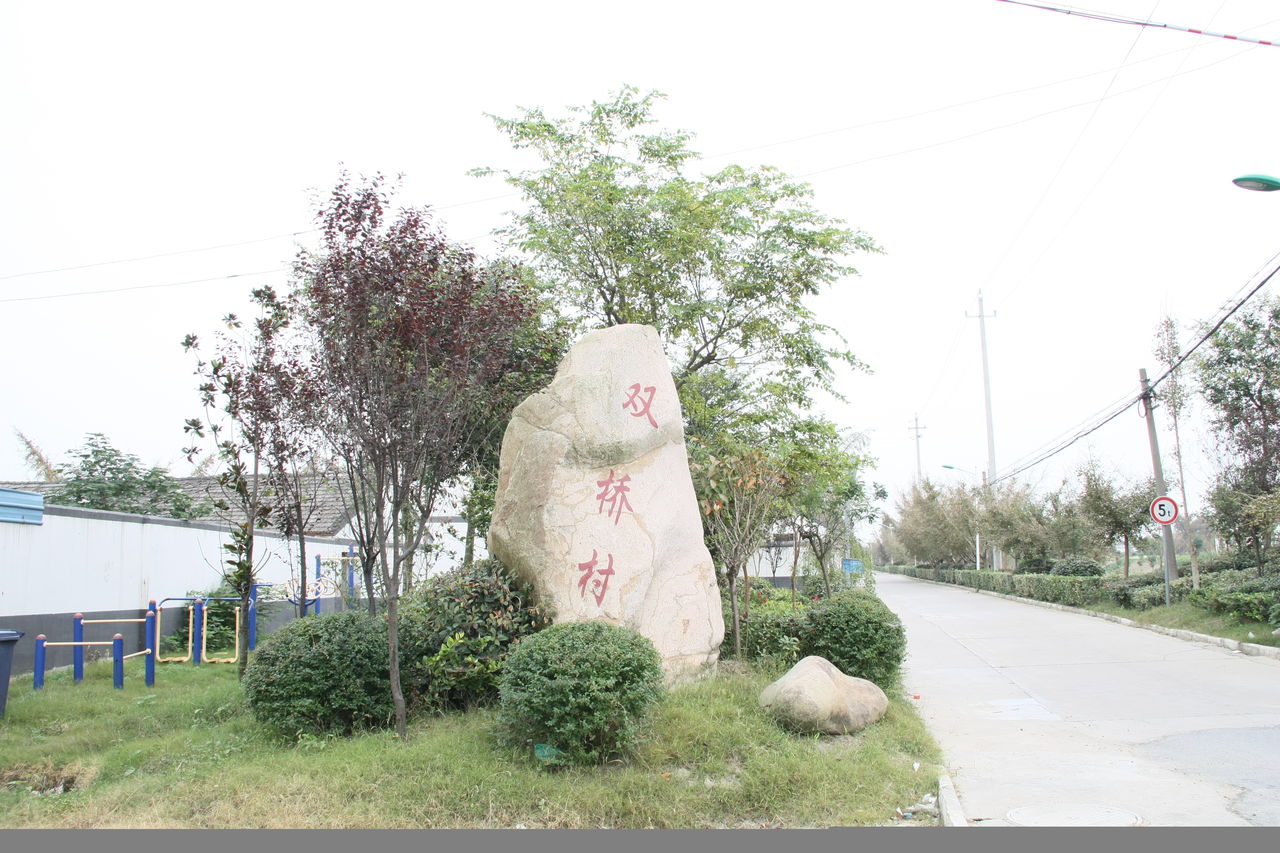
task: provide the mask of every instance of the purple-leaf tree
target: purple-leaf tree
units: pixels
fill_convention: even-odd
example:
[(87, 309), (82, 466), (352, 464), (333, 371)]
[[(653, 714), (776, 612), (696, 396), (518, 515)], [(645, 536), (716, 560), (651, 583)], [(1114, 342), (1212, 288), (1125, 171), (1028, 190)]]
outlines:
[(350, 502), (372, 607), (374, 560), (379, 571), (388, 628), (390, 674), (397, 732), (406, 735), (405, 701), (400, 682), (398, 643), (398, 600), (409, 556), (423, 544), (435, 501), (461, 473), (482, 439), (494, 426), (488, 412), (496, 386), (513, 366), (521, 330), (536, 317), (538, 302), (531, 288), (513, 268), (481, 264), (472, 252), (449, 242), (422, 207), (392, 211), (382, 175), (355, 185), (345, 172), (317, 214), (322, 243), (318, 252), (301, 254), (295, 266), (323, 407), (322, 428), (345, 469), (343, 491)]

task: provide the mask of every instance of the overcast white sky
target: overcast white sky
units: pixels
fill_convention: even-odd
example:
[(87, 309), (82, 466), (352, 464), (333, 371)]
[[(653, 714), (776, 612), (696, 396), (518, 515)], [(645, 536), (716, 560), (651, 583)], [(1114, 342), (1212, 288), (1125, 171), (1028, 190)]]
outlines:
[[(896, 497), (917, 473), (912, 418), (920, 416), (922, 471), (937, 480), (964, 479), (941, 465), (981, 471), (987, 455), (976, 313), (979, 289), (986, 298), (998, 470), (1007, 470), (1137, 389), (1138, 368), (1159, 373), (1151, 348), (1155, 325), (1167, 311), (1185, 326), (1214, 315), (1280, 248), (1280, 196), (1236, 189), (1230, 179), (1246, 172), (1280, 173), (1280, 48), (1084, 19), (988, 0), (867, 2), (431, 3), (224, 2), (214, 7), (164, 3), (9, 2), (0, 9), (0, 464), (0, 479), (31, 479), (13, 430), (21, 429), (58, 460), (94, 431), (145, 460), (184, 475), (182, 422), (199, 411), (191, 362), (178, 345), (188, 331), (208, 336), (227, 311), (242, 310), (252, 285), (287, 285), (287, 267), (311, 225), (311, 192), (331, 188), (341, 162), (356, 172), (406, 173), (402, 203), (435, 205), (453, 237), (491, 252), (489, 234), (519, 202), (499, 180), (467, 177), (468, 168), (521, 163), (483, 113), (513, 115), (517, 105), (561, 109), (603, 98), (623, 83), (663, 91), (662, 124), (692, 130), (707, 172), (731, 162), (774, 165), (813, 184), (819, 209), (871, 234), (887, 253), (854, 259), (862, 275), (840, 282), (818, 305), (875, 373), (840, 377), (847, 403), (826, 407), (841, 424), (869, 434), (879, 478)], [(1090, 10), (1280, 42), (1280, 8), (1267, 0), (1092, 0)], [(1151, 472), (1145, 428), (1135, 408), (1022, 479), (1049, 488), (1090, 455), (1132, 477)], [(1193, 502), (1213, 474), (1212, 454), (1189, 452)], [(1208, 443), (1197, 424), (1188, 437)]]

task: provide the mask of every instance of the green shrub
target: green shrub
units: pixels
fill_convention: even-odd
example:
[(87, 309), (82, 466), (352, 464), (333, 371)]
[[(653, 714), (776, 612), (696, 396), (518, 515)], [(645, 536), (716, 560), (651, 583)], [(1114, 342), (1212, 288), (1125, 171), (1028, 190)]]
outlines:
[(1083, 577), (1057, 576), (1037, 574), (1027, 575), (1018, 574), (1013, 577), (1014, 594), (1024, 597), (1072, 606), (1085, 606), (1103, 597), (1102, 579), (1098, 577)]
[(896, 678), (906, 651), (905, 634), (899, 619), (878, 597), (864, 590), (849, 590), (822, 601), (809, 609), (801, 640), (800, 655), (817, 655), (825, 658), (846, 674), (870, 680), (887, 689)]
[(1056, 576), (1083, 577), (1099, 577), (1103, 575), (1103, 570), (1099, 564), (1093, 560), (1077, 558), (1054, 561), (1049, 574)]
[(1143, 609), (1154, 605), (1140, 605), (1135, 602), (1135, 596), (1143, 590), (1159, 584), (1161, 597), (1163, 602), (1163, 576), (1155, 573), (1132, 575), (1127, 578), (1117, 576), (1107, 577), (1103, 580), (1102, 588), (1105, 596), (1117, 604), (1124, 607), (1139, 607)]
[(288, 734), (349, 734), (360, 727), (386, 725), (393, 711), (388, 672), (388, 650), (385, 623), (359, 611), (348, 611), (296, 619), (265, 639), (248, 664), (243, 683), (249, 706), (257, 720)]
[(973, 588), (1004, 593), (1013, 593), (1012, 575), (1002, 571), (987, 571), (968, 570), (956, 572), (956, 583)]
[(1280, 576), (1266, 575), (1259, 577), (1251, 570), (1224, 570), (1202, 580), (1202, 589), (1189, 591), (1186, 596), (1189, 601), (1215, 612), (1233, 614), (1241, 618), (1266, 622), (1273, 606), (1280, 603)]
[(782, 601), (764, 608), (753, 609), (745, 626), (743, 640), (745, 656), (752, 659), (773, 658), (785, 661), (798, 651), (799, 643), (806, 622), (807, 608), (793, 610), (789, 602)]
[(651, 641), (634, 630), (601, 622), (560, 623), (521, 640), (512, 649), (500, 677), (500, 723), (506, 741), (534, 749), (534, 754), (548, 764), (586, 765), (598, 764), (627, 752), (635, 743), (644, 713), (660, 695), (662, 681), (661, 660)]
[(1201, 555), (1200, 562), (1200, 572), (1212, 574), (1225, 571), (1240, 570), (1256, 570), (1256, 561), (1253, 555), (1245, 552), (1220, 552), (1215, 554)]
[[(809, 600), (821, 599), (826, 597), (826, 584), (819, 568), (809, 562), (806, 566), (805, 574), (797, 578), (797, 593)], [(832, 595), (838, 594), (842, 591), (855, 588), (858, 583), (857, 576), (845, 572), (838, 566), (829, 570), (829, 579)]]
[(434, 710), (463, 707), (496, 700), (499, 674), (511, 643), (544, 627), (550, 622), (545, 611), (533, 603), (531, 589), (496, 560), (477, 561), (470, 570), (459, 569), (436, 577), (401, 600), (398, 629), (401, 676), (407, 699), (413, 704)]
[(1051, 562), (1041, 557), (1028, 557), (1017, 561), (1016, 574), (1048, 574), (1051, 570), (1052, 566)]
[(1163, 583), (1156, 585), (1146, 585), (1134, 588), (1131, 594), (1128, 606), (1142, 610), (1165, 605), (1165, 591)]

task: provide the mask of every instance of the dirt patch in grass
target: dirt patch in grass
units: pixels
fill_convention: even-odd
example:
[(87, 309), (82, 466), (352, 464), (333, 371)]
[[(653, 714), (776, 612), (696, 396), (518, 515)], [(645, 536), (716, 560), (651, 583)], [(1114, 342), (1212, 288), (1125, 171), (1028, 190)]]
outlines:
[(86, 787), (92, 774), (79, 765), (57, 766), (48, 760), (37, 764), (17, 764), (0, 770), (0, 784), (8, 788), (24, 789), (36, 794), (61, 794), (79, 787)]

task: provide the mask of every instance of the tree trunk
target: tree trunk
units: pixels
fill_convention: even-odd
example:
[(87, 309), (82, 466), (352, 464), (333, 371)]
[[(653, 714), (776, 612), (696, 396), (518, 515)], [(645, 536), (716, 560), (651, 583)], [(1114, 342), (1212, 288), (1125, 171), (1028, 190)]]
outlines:
[[(255, 452), (253, 468), (253, 483), (247, 520), (245, 529), (246, 533), (244, 553), (247, 569), (240, 593), (242, 604), (242, 614), (248, 615), (248, 602), (254, 583), (254, 545), (255, 529), (259, 507), (259, 477), (260, 465), (258, 457)], [(246, 672), (248, 659), (248, 618), (241, 618), (237, 631), (240, 653), (237, 657), (237, 677), (242, 681)]]
[(743, 566), (744, 590), (743, 601), (744, 599), (742, 619), (745, 624), (749, 619), (749, 609), (751, 594), (751, 585), (749, 575), (747, 562)]
[(791, 598), (793, 610), (797, 608), (796, 593), (796, 578), (799, 555), (799, 534), (798, 527), (793, 527), (793, 561), (791, 573)]
[(1123, 576), (1125, 579), (1129, 579), (1130, 569), (1130, 541), (1127, 533), (1123, 535), (1124, 553)]
[[(398, 648), (398, 611), (400, 560), (400, 527), (396, 523), (393, 528), (391, 548), (392, 553), (389, 566), (385, 547), (382, 552), (381, 561), (386, 599), (386, 620), (388, 635), (389, 674), (390, 688), (393, 701), (396, 732), (403, 741), (407, 736), (407, 723), (406, 704), (401, 684)], [(393, 511), (392, 518), (398, 520), (399, 514)]]
[(736, 567), (726, 566), (726, 571), (729, 587), (729, 596), (731, 605), (732, 627), (735, 656), (741, 660), (742, 654), (739, 609), (736, 591)]
[(475, 536), (474, 525), (468, 519), (463, 560), (463, 567), (464, 571), (469, 571), (473, 564), (474, 556), (474, 546)]
[(297, 526), (301, 572), (300, 573), (300, 599), (298, 607), (299, 611), (298, 615), (301, 617), (306, 615), (307, 584), (306, 539), (303, 529), (303, 516), (300, 499), (294, 506), (295, 510), (295, 522)]
[(362, 566), (362, 570), (365, 586), (368, 612), (371, 617), (376, 617), (377, 615), (375, 592), (373, 580), (373, 564), (367, 563)]

